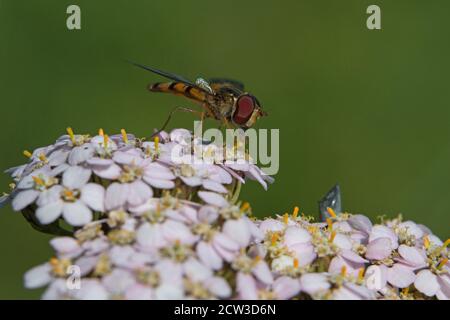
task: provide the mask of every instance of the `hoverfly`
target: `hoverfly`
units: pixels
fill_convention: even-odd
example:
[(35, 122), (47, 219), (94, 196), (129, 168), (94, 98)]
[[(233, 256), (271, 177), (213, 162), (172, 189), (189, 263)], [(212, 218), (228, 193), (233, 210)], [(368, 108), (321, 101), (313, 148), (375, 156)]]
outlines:
[[(244, 130), (253, 126), (260, 117), (268, 115), (263, 111), (259, 102), (255, 96), (245, 91), (244, 86), (241, 82), (229, 79), (217, 78), (206, 80), (199, 78), (194, 83), (180, 76), (136, 63), (130, 62), (136, 66), (164, 77), (173, 81), (171, 82), (161, 82), (150, 84), (147, 89), (152, 92), (163, 92), (185, 97), (201, 105), (205, 111), (202, 116), (215, 119), (228, 126), (231, 124)], [(160, 131), (162, 131), (168, 123), (173, 112), (180, 110), (196, 113), (196, 111), (188, 108), (178, 107), (172, 111), (163, 127)]]

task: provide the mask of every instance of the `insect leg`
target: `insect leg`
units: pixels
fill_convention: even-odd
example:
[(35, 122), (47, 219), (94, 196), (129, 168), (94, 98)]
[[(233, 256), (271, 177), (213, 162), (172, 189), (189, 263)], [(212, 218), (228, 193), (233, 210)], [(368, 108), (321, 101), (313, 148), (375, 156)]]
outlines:
[(176, 107), (170, 112), (168, 117), (161, 128), (159, 130), (152, 134), (151, 138), (152, 138), (162, 132), (166, 128), (170, 121), (174, 113), (178, 111), (182, 111), (191, 113), (196, 114), (203, 115), (203, 112), (202, 112), (185, 107), (181, 107), (180, 106)]

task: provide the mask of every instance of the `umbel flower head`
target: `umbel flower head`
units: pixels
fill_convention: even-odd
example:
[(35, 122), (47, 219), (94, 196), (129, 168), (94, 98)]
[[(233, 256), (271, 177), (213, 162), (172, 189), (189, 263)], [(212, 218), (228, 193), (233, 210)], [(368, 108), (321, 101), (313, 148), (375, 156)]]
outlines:
[[(190, 154), (189, 144), (199, 144), (186, 129), (176, 129), (169, 133), (162, 132), (152, 140), (138, 139), (122, 130), (121, 134), (109, 136), (101, 130), (97, 136), (76, 135), (69, 129), (68, 134), (58, 139), (53, 145), (25, 153), (29, 158), (28, 164), (8, 170), (14, 181), (11, 193), (2, 197), (3, 202), (11, 201), (13, 208), (22, 212), (30, 223), (38, 230), (60, 235), (49, 242), (55, 253), (48, 261), (29, 270), (24, 277), (25, 287), (30, 288), (46, 287), (42, 299), (336, 299), (390, 299), (401, 300), (424, 299), (450, 299), (450, 240), (442, 241), (425, 226), (398, 217), (390, 220), (382, 218), (375, 224), (364, 215), (339, 212), (326, 207), (325, 220), (318, 222), (295, 207), (293, 212), (260, 219), (254, 217), (249, 203), (237, 200), (240, 186), (248, 178), (260, 182), (265, 189), (271, 180), (255, 164), (231, 165), (224, 163), (181, 163), (174, 160), (173, 153)], [(74, 228), (64, 229), (59, 224), (60, 220)]]

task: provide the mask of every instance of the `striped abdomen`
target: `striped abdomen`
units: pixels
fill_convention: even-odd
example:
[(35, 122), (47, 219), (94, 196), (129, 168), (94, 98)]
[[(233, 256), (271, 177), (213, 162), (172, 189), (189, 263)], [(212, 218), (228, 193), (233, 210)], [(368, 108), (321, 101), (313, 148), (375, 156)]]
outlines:
[(207, 93), (200, 89), (180, 82), (167, 82), (165, 83), (159, 83), (151, 84), (148, 89), (153, 92), (158, 92), (171, 93), (176, 95), (185, 96), (185, 97), (196, 101), (201, 103), (206, 102), (207, 97)]

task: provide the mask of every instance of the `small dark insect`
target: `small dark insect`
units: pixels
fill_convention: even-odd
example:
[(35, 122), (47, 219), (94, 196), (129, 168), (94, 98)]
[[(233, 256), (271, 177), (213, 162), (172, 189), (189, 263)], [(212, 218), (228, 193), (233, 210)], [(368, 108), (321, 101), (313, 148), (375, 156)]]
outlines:
[(339, 184), (336, 184), (332, 189), (328, 191), (326, 195), (319, 201), (319, 208), (321, 221), (324, 221), (331, 216), (330, 211), (334, 214), (339, 214), (342, 212), (342, 208), (340, 188)]
[[(243, 129), (247, 129), (253, 126), (260, 117), (268, 115), (262, 109), (260, 104), (256, 97), (244, 90), (244, 85), (238, 81), (229, 79), (219, 78), (212, 78), (207, 81), (199, 77), (194, 83), (180, 76), (136, 63), (130, 62), (135, 66), (139, 67), (172, 80), (172, 82), (162, 82), (150, 84), (148, 88), (150, 92), (156, 92), (171, 93), (175, 95), (183, 96), (197, 103), (203, 107), (205, 112), (201, 112), (202, 117), (212, 118), (229, 127), (232, 125)], [(182, 107), (176, 107), (170, 114), (166, 122), (161, 130), (165, 128), (174, 112), (180, 110), (195, 113), (200, 113), (198, 111)]]

